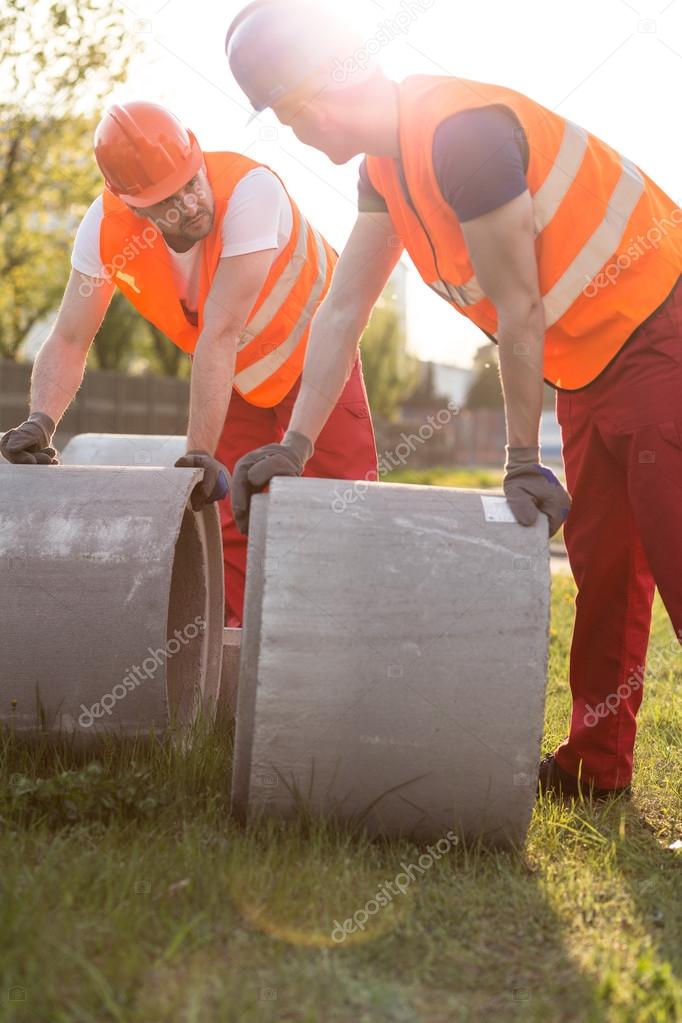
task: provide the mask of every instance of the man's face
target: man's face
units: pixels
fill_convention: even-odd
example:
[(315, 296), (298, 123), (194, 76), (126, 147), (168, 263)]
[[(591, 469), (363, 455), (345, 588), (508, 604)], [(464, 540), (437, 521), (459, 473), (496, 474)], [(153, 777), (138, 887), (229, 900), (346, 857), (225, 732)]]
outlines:
[(206, 172), (203, 168), (180, 189), (160, 202), (133, 210), (137, 215), (151, 221), (169, 242), (175, 241), (188, 246), (206, 237), (212, 229), (215, 209), (215, 201)]
[(321, 151), (334, 163), (338, 165), (345, 163), (363, 151), (362, 144), (354, 138), (352, 110), (347, 110), (338, 102), (333, 104), (327, 101), (324, 90), (315, 95), (304, 97), (291, 97), (273, 107), (273, 111), (281, 123), (291, 127), (294, 133), (300, 141)]

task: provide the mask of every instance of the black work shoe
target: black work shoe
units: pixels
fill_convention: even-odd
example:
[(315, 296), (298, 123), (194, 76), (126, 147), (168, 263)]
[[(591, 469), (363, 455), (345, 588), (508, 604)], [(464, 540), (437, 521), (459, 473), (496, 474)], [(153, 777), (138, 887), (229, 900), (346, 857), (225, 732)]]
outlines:
[(562, 768), (556, 761), (554, 755), (550, 754), (542, 759), (539, 770), (538, 793), (552, 793), (555, 797), (570, 800), (574, 800), (583, 798), (595, 801), (603, 801), (610, 798), (622, 795), (629, 799), (631, 795), (631, 785), (614, 789), (599, 788), (586, 781), (582, 781)]

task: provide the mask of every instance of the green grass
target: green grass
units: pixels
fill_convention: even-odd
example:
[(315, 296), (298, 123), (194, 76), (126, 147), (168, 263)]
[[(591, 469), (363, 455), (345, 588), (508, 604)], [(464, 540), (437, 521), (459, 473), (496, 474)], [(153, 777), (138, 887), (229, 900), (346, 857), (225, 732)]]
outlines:
[(418, 470), (407, 468), (395, 470), (382, 477), (383, 482), (479, 489), (500, 489), (502, 485), (503, 469), (472, 467), (460, 467), (454, 468), (436, 467), (427, 469)]
[[(458, 845), (373, 918), (358, 940), (337, 946), (329, 940), (333, 920), (347, 918), (419, 853), (410, 843), (372, 843), (327, 824), (243, 828), (228, 817), (231, 741), (216, 730), (206, 732), (186, 754), (162, 744), (112, 744), (98, 754), (97, 764), (69, 749), (26, 747), (7, 737), (0, 748), (1, 900), (0, 1019), (25, 1023), (246, 1023), (281, 1020), (311, 1023), (445, 1023), (452, 1021), (682, 1021), (682, 854), (667, 848), (682, 832), (682, 681), (678, 654), (662, 659), (647, 692), (641, 716), (634, 799), (595, 810), (585, 803), (570, 811), (548, 799), (536, 808), (525, 850), (503, 853)], [(566, 680), (574, 591), (571, 579), (554, 578), (545, 749), (564, 737), (570, 708)], [(657, 598), (652, 648), (667, 648), (673, 633)], [(26, 999), (8, 1001), (11, 987), (23, 989)]]
[[(417, 469), (406, 467), (392, 471), (381, 477), (382, 482), (480, 489), (501, 489), (504, 472), (503, 468), (471, 466), (473, 467), (437, 467), (422, 469)], [(556, 466), (551, 466), (556, 473), (563, 481), (564, 477), (562, 469)]]

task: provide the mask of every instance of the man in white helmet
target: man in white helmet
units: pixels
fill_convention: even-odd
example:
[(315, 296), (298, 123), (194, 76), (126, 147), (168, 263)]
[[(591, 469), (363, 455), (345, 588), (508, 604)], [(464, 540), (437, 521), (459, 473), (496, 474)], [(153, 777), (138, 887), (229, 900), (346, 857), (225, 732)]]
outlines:
[[(570, 737), (540, 765), (541, 787), (575, 797), (583, 789), (600, 798), (628, 792), (655, 584), (682, 641), (682, 285), (682, 212), (644, 171), (593, 134), (512, 88), (445, 75), (417, 75), (395, 83), (368, 59), (369, 46), (351, 32), (334, 10), (308, 0), (257, 0), (241, 11), (228, 30), (226, 50), (232, 71), (257, 112), (269, 107), (299, 138), (341, 164), (362, 153), (358, 218), (336, 269), (329, 294), (316, 316), (292, 428), (313, 444), (349, 372), (365, 321), (404, 245), (424, 282), (498, 343), (507, 422), (504, 492), (519, 523), (530, 525), (544, 512), (552, 535), (568, 516), (569, 496), (553, 472), (539, 461), (539, 428), (545, 380), (556, 388), (567, 482), (573, 501), (564, 536), (579, 591), (570, 667), (573, 708)], [(276, 451), (255, 449), (239, 462), (233, 479), (233, 503), (245, 528), (250, 494), (286, 466), (294, 474), (302, 465), (285, 440)]]

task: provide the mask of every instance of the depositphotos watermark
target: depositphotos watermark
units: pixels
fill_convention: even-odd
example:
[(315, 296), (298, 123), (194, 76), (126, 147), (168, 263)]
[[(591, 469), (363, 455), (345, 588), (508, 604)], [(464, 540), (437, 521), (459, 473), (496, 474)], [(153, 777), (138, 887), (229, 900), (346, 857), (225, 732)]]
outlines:
[(356, 911), (353, 916), (342, 922), (334, 920), (331, 937), (335, 943), (340, 944), (350, 935), (358, 931), (363, 931), (371, 917), (390, 904), (395, 895), (405, 895), (408, 887), (415, 879), (415, 871), (420, 875), (425, 874), (441, 856), (447, 854), (453, 846), (457, 846), (459, 839), (451, 829), (445, 836), (437, 841), (434, 847), (427, 846), (428, 853), (423, 853), (418, 859), (417, 864), (401, 862), (401, 870), (392, 881), (384, 882), (378, 889), (374, 897), (366, 902), (364, 907)]
[(333, 511), (340, 514), (346, 510), (348, 506), (364, 498), (370, 483), (373, 483), (393, 470), (406, 465), (411, 455), (416, 451), (418, 446), (428, 443), (438, 431), (447, 426), (461, 409), (451, 400), (445, 408), (439, 410), (435, 416), (429, 415), (426, 422), (419, 427), (416, 433), (401, 433), (401, 439), (392, 451), (386, 451), (378, 457), (378, 471), (370, 470), (363, 480), (356, 480), (341, 492), (336, 488), (331, 506)]
[(671, 212), (669, 217), (655, 218), (652, 227), (645, 233), (631, 239), (626, 250), (610, 263), (595, 277), (590, 280), (583, 289), (583, 295), (589, 299), (594, 297), (602, 290), (616, 283), (621, 273), (631, 268), (646, 252), (657, 248), (670, 231), (682, 225), (682, 209), (676, 207)]
[(148, 647), (149, 656), (143, 660), (141, 665), (129, 668), (123, 679), (89, 708), (81, 703), (81, 713), (77, 721), (81, 728), (90, 728), (94, 721), (106, 715), (111, 716), (115, 704), (124, 698), (146, 680), (152, 679), (162, 664), (173, 656), (206, 629), (206, 622), (201, 616), (197, 616), (194, 621), (186, 625), (183, 630), (175, 629), (174, 638), (168, 639), (163, 647), (156, 649)]
[(79, 293), (82, 298), (89, 298), (98, 288), (120, 275), (125, 282), (124, 271), (129, 262), (142, 252), (150, 247), (158, 235), (158, 231), (150, 224), (143, 229), (141, 233), (133, 235), (120, 252), (113, 256), (111, 263), (102, 265), (104, 276), (96, 278), (89, 278), (81, 282), (79, 286)]
[(398, 36), (406, 34), (419, 17), (434, 6), (435, 0), (401, 0), (399, 9), (393, 16), (380, 22), (377, 32), (356, 49), (351, 55), (343, 60), (336, 58), (331, 76), (334, 82), (339, 85), (346, 83), (353, 75), (367, 70), (375, 56)]
[[(583, 716), (583, 722), (586, 728), (596, 727), (600, 719), (606, 718), (609, 714), (616, 715), (622, 701), (627, 699), (642, 688), (646, 669), (644, 665), (640, 665), (628, 675), (627, 681), (620, 684), (615, 692), (609, 694), (604, 700), (593, 707), (589, 704), (585, 704), (585, 712)], [(682, 642), (682, 629), (680, 629), (677, 637), (669, 645), (661, 651), (656, 651), (648, 657), (648, 665), (650, 674), (655, 678), (665, 666), (666, 653), (679, 653)]]

